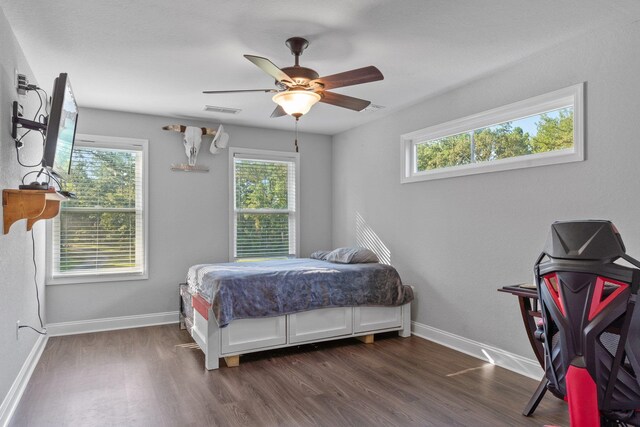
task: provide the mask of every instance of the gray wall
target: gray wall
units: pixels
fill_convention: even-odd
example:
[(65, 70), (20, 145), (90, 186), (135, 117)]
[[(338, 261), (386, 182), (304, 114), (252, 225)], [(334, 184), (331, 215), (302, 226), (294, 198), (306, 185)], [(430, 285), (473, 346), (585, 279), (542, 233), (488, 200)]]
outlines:
[[(640, 56), (640, 22), (625, 27), (603, 29), (529, 58), (487, 77), (400, 111), (382, 120), (335, 136), (333, 152), (333, 246), (355, 243), (358, 237), (356, 217), (360, 215), (371, 235), (376, 235), (390, 250), (392, 263), (397, 267), (404, 281), (416, 285), (417, 295), (413, 316), (415, 321), (532, 358), (521, 324), (515, 298), (495, 291), (499, 286), (532, 281), (532, 265), (543, 246), (550, 223), (562, 219), (601, 218), (613, 220), (621, 232), (630, 254), (640, 256), (640, 138), (635, 127), (640, 117)], [(400, 185), (400, 135), (568, 86), (586, 80), (586, 161), (582, 162), (406, 184)]]
[[(210, 173), (172, 172), (169, 168), (172, 163), (185, 163), (186, 159), (180, 133), (161, 130), (163, 125), (176, 124), (217, 127), (218, 119), (205, 122), (91, 109), (80, 109), (78, 124), (79, 133), (149, 139), (149, 279), (139, 281), (47, 286), (47, 307), (48, 319), (51, 323), (173, 311), (177, 310), (177, 283), (184, 281), (188, 267), (195, 263), (228, 261), (229, 217), (228, 149), (212, 157), (208, 150), (210, 138), (204, 139), (197, 163), (210, 167)], [(301, 224), (300, 249), (303, 256), (317, 249), (330, 247), (332, 226), (331, 171), (332, 145), (330, 136), (300, 133)], [(234, 126), (224, 126), (230, 136), (230, 146), (285, 151), (293, 151), (294, 132)]]
[[(16, 321), (38, 327), (33, 265), (31, 235), (26, 230), (26, 220), (20, 220), (12, 226), (9, 234), (0, 236), (0, 404), (5, 397), (38, 337), (34, 332), (25, 329), (21, 330), (19, 340), (16, 340), (15, 329)], [(10, 123), (11, 103), (17, 99), (25, 108), (25, 115), (31, 119), (38, 106), (37, 97), (33, 92), (27, 97), (17, 95), (14, 85), (14, 69), (28, 76), (31, 83), (36, 83), (31, 70), (13, 34), (4, 14), (0, 8), (0, 189), (17, 188), (21, 178), (29, 169), (21, 168), (17, 161), (13, 142), (10, 135), (11, 129)], [(44, 291), (44, 226), (41, 221), (34, 226), (34, 232), (38, 270), (38, 281), (41, 298)], [(25, 145), (21, 152), (21, 160), (29, 164), (37, 163), (42, 154), (42, 139), (33, 133), (24, 139)], [(49, 91), (52, 84), (41, 84)]]

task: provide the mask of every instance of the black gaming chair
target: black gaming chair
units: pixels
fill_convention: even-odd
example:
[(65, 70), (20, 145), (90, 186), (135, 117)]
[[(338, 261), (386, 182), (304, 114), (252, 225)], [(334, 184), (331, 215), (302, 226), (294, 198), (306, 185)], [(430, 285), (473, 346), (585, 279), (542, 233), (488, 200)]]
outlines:
[(545, 343), (545, 368), (549, 391), (568, 402), (571, 426), (583, 427), (632, 424), (640, 426), (640, 312), (636, 300), (640, 278), (640, 270), (613, 263), (620, 258), (639, 268), (640, 262), (625, 254), (625, 248), (617, 229), (610, 221), (561, 221), (553, 224), (544, 251), (535, 263), (535, 273), (544, 328), (541, 336)]

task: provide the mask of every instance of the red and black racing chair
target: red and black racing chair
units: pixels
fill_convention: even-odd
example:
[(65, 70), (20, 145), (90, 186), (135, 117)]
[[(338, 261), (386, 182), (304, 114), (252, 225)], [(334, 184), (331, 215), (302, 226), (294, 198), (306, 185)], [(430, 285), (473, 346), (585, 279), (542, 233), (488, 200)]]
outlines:
[(625, 254), (625, 248), (617, 229), (610, 221), (592, 221), (554, 222), (544, 251), (534, 265), (544, 329), (541, 335), (545, 343), (545, 368), (549, 391), (568, 402), (571, 426), (578, 427), (630, 425), (640, 425), (640, 312), (636, 300), (640, 278), (640, 269), (613, 263), (620, 258), (639, 268), (640, 262)]

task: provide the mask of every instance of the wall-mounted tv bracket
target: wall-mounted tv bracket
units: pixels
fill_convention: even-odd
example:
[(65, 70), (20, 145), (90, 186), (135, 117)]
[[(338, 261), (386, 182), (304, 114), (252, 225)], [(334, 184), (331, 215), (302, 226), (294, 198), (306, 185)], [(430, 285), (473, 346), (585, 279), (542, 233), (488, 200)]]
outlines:
[[(46, 118), (44, 123), (34, 121), (23, 118), (23, 107), (16, 101), (14, 101), (12, 110), (12, 130), (11, 134), (16, 144), (17, 148), (21, 148), (23, 144), (17, 139), (17, 131), (18, 127), (25, 128), (31, 130), (46, 131), (47, 127)], [(25, 95), (28, 91), (40, 89), (34, 84), (30, 84), (25, 74), (21, 74), (16, 71), (16, 88), (19, 95)]]
[[(45, 123), (43, 123), (23, 118), (22, 112), (22, 108), (17, 101), (14, 101), (12, 105), (12, 130), (11, 134), (18, 149), (22, 147), (23, 143), (17, 138), (17, 130), (20, 128), (39, 131), (46, 131), (47, 127), (47, 119), (45, 116)], [(19, 186), (20, 189), (28, 189), (47, 190), (49, 187), (47, 183), (39, 183), (35, 181), (29, 184), (24, 184)], [(36, 177), (36, 181), (43, 172), (42, 168)]]
[(42, 131), (46, 131), (47, 127), (46, 118), (45, 119), (45, 123), (29, 120), (24, 118), (22, 112), (22, 108), (17, 101), (14, 101), (12, 105), (12, 129), (11, 133), (12, 137), (18, 146), (19, 149), (22, 145), (22, 142), (18, 142), (18, 138), (17, 131), (19, 128), (23, 128), (31, 130)]

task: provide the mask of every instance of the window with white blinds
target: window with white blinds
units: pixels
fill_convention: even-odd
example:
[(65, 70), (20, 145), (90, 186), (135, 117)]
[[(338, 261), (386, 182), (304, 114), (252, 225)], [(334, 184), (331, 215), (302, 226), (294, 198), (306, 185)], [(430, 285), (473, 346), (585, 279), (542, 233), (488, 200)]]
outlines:
[(147, 141), (118, 138), (94, 137), (77, 137), (72, 158), (71, 173), (65, 187), (76, 194), (77, 198), (62, 203), (59, 215), (50, 223), (50, 282), (69, 283), (75, 281), (128, 280), (146, 277), (146, 173)]
[(298, 154), (234, 148), (230, 150), (232, 194), (232, 213), (231, 259), (236, 260), (293, 257), (297, 256), (298, 203), (297, 190)]

